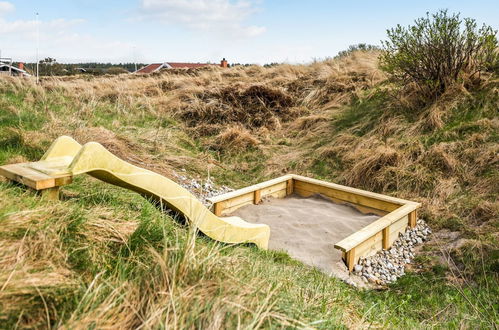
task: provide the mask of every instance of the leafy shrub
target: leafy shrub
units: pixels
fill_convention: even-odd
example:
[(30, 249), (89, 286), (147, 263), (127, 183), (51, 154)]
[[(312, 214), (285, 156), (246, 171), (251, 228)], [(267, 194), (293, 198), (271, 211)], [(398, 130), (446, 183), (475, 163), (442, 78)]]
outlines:
[(337, 58), (345, 57), (356, 51), (373, 51), (378, 50), (381, 48), (379, 46), (363, 43), (358, 43), (360, 44), (350, 45), (347, 50), (340, 51), (336, 57)]
[(447, 10), (442, 10), (436, 13), (416, 20), (414, 25), (406, 28), (399, 25), (394, 28), (387, 30), (389, 40), (383, 42), (384, 49), (380, 59), (382, 69), (388, 73), (396, 80), (404, 84), (415, 83), (423, 97), (430, 99), (442, 94), (448, 87), (463, 78), (470, 78), (490, 69), (497, 60), (497, 31), (491, 27), (484, 24), (481, 28), (477, 28), (476, 20), (469, 18), (460, 19), (459, 14), (448, 15)]
[(129, 73), (129, 71), (121, 67), (111, 67), (107, 69), (106, 69), (105, 73), (108, 74), (116, 74)]
[(231, 123), (236, 124), (240, 124), (249, 129), (264, 127), (274, 129), (279, 126), (281, 121), (284, 122), (289, 121), (299, 116), (303, 111), (300, 107), (296, 107), (296, 99), (282, 89), (268, 87), (263, 85), (252, 85), (247, 87), (240, 85), (235, 85), (222, 88), (207, 92), (200, 93), (193, 98), (186, 99), (192, 103), (181, 112), (181, 119), (185, 120), (190, 127), (196, 127), (200, 125), (209, 125), (213, 124), (222, 125)]

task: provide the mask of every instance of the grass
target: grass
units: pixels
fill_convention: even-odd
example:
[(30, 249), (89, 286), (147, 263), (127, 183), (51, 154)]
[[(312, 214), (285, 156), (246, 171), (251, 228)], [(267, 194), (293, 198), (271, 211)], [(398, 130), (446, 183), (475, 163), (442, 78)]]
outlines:
[[(283, 253), (261, 251), (251, 246), (223, 246), (203, 237), (199, 237), (160, 212), (145, 200), (124, 190), (110, 187), (90, 179), (84, 179), (68, 187), (67, 193), (76, 194), (81, 187), (89, 197), (84, 196), (52, 205), (18, 188), (5, 184), (0, 187), (3, 203), (8, 200), (8, 211), (3, 208), (1, 243), (16, 239), (26, 245), (26, 253), (18, 264), (14, 277), (20, 285), (9, 284), (1, 296), (3, 302), (16, 302), (16, 310), (2, 316), (6, 326), (17, 324), (28, 326), (36, 321), (20, 314), (20, 310), (29, 311), (32, 317), (38, 314), (39, 321), (30, 325), (72, 326), (79, 325), (102, 327), (108, 326), (133, 327), (144, 322), (155, 327), (163, 322), (180, 327), (205, 327), (222, 322), (225, 326), (256, 325), (267, 327), (281, 325), (325, 328), (350, 326), (417, 327), (423, 322), (428, 326), (472, 326), (490, 326), (490, 320), (497, 319), (496, 306), (472, 306), (467, 299), (484, 302), (497, 295), (497, 286), (480, 284), (473, 292), (454, 288), (432, 270), (419, 273), (410, 273), (386, 291), (359, 291), (289, 258)], [(44, 264), (38, 264), (36, 257), (49, 252), (53, 258), (42, 257)], [(43, 299), (47, 305), (49, 321), (45, 319)], [(67, 275), (63, 278), (53, 278), (54, 271)], [(477, 291), (483, 296), (475, 300)], [(466, 315), (467, 320), (454, 317)], [(26, 212), (34, 212), (27, 218)], [(18, 272), (24, 275), (17, 279)]]
[[(445, 104), (414, 111), (405, 100), (394, 99), (393, 92), (376, 67), (376, 57), (366, 52), (307, 66), (278, 66), (266, 69), (257, 67), (201, 70), (195, 74), (167, 74), (143, 77), (46, 79), (41, 86), (5, 77), (0, 93), (0, 141), (0, 164), (39, 159), (53, 138), (67, 133), (81, 142), (98, 141), (125, 160), (169, 176), (175, 171), (196, 178), (214, 177), (217, 183), (239, 188), (289, 171), (423, 202), (422, 215), (439, 234), (420, 254), (419, 259), (401, 280), (382, 291), (360, 291), (296, 261), (283, 252), (261, 251), (253, 246), (231, 246), (214, 242), (160, 211), (138, 195), (82, 176), (65, 188), (62, 202), (50, 203), (19, 187), (0, 181), (0, 327), (161, 328), (165, 327), (192, 328), (357, 328), (378, 327), (394, 328), (449, 327), (487, 328), (498, 324), (497, 182), (497, 88), (492, 85), (468, 93), (467, 97), (448, 95)], [(227, 123), (208, 126), (197, 120), (229, 111), (237, 107)], [(246, 114), (245, 104), (251, 104), (271, 125), (263, 125)], [(455, 240), (445, 233), (458, 230)]]

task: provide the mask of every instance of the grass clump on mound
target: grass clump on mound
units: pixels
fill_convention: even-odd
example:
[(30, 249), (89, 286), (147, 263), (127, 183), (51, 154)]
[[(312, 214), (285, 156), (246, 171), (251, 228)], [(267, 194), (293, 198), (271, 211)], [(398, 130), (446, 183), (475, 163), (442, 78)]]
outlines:
[(260, 142), (250, 131), (241, 126), (234, 126), (226, 129), (218, 135), (215, 138), (213, 143), (210, 147), (215, 150), (219, 151), (228, 152), (241, 152), (252, 148), (256, 148)]
[(196, 100), (191, 102), (183, 111), (180, 116), (189, 126), (194, 127), (198, 125), (211, 125), (238, 124), (250, 129), (264, 127), (275, 129), (281, 127), (281, 121), (288, 121), (300, 115), (300, 109), (294, 107), (294, 99), (283, 90), (271, 88), (260, 85), (254, 85), (249, 87), (235, 86), (236, 87), (229, 86), (214, 92), (196, 95)]

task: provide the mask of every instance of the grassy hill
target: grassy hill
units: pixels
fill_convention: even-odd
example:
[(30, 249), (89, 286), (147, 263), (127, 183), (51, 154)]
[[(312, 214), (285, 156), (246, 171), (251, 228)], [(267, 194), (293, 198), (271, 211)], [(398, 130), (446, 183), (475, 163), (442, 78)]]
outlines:
[(429, 104), (421, 105), (410, 91), (392, 84), (378, 68), (377, 52), (359, 51), (337, 59), (305, 65), (280, 65), (268, 68), (256, 67), (210, 68), (194, 71), (169, 71), (150, 76), (72, 77), (44, 79), (39, 86), (28, 80), (3, 78), (0, 82), (0, 164), (39, 159), (53, 140), (63, 134), (72, 136), (80, 142), (98, 141), (123, 159), (171, 177), (175, 171), (200, 180), (214, 178), (216, 183), (237, 188), (290, 172), (423, 202), (422, 216), (435, 231), (433, 238), (420, 251), (408, 274), (383, 291), (360, 291), (289, 258), (285, 253), (260, 251), (252, 246), (225, 246), (195, 233), (133, 193), (81, 176), (64, 189), (61, 203), (48, 202), (19, 187), (0, 181), (0, 324), (4, 327), (39, 327), (154, 328), (174, 325), (180, 328), (267, 327), (492, 327), (498, 323), (499, 268), (498, 135), (499, 81), (497, 75), (482, 76), (480, 83), (457, 86)]

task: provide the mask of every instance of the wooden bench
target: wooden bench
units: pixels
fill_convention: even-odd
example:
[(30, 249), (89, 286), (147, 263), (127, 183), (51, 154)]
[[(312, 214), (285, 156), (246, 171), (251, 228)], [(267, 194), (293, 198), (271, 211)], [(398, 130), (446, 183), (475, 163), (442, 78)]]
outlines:
[(59, 199), (59, 188), (64, 185), (70, 184), (72, 181), (72, 175), (68, 174), (52, 175), (48, 175), (34, 169), (29, 166), (30, 163), (19, 163), (15, 164), (0, 166), (0, 174), (10, 180), (24, 185), (40, 193), (44, 197), (48, 199), (55, 200)]

